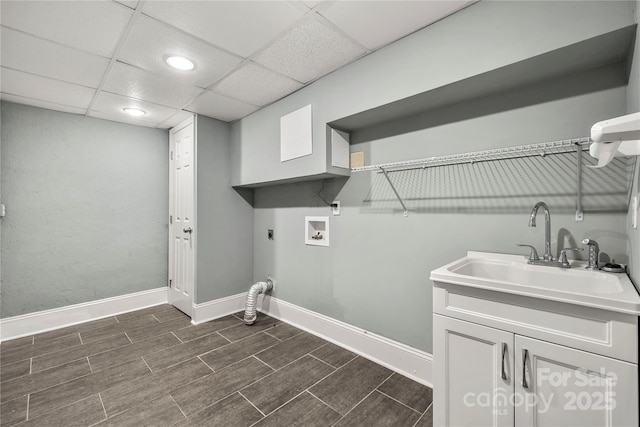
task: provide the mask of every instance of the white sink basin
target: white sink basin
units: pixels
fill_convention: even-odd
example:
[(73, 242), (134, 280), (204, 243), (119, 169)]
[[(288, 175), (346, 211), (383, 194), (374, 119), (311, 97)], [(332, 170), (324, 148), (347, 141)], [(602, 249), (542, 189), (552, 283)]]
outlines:
[(640, 314), (640, 297), (635, 287), (626, 274), (586, 270), (584, 262), (573, 262), (572, 267), (567, 269), (527, 264), (527, 257), (523, 256), (477, 252), (468, 252), (467, 256), (435, 270), (430, 273), (436, 287), (444, 284), (452, 284), (565, 302), (627, 313)]

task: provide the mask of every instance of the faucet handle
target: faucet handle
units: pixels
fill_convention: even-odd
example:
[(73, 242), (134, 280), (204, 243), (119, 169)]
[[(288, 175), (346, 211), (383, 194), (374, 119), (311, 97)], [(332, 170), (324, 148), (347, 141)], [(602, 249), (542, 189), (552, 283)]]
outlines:
[(539, 257), (536, 249), (533, 245), (523, 244), (517, 243), (519, 244), (515, 244), (519, 247), (529, 247), (531, 250), (529, 258), (529, 261), (539, 261)]
[(588, 245), (589, 249), (589, 254), (588, 265), (584, 268), (592, 270), (597, 270), (598, 268), (599, 250), (599, 246), (597, 242), (593, 239), (585, 238), (582, 242), (582, 244)]
[(578, 252), (585, 250), (582, 248), (565, 248), (561, 250), (559, 257), (559, 263), (560, 261), (562, 267), (565, 268), (570, 268), (571, 266), (568, 261), (567, 259), (566, 252), (569, 251), (580, 251)]

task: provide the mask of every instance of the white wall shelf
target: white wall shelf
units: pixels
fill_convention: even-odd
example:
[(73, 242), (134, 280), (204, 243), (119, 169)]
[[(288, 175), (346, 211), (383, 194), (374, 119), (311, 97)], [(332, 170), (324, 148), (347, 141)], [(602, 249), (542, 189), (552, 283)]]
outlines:
[[(592, 164), (596, 161), (582, 152), (587, 151), (592, 141), (588, 137), (578, 138), (410, 160), (370, 165), (351, 169), (353, 173), (376, 171), (391, 191), (382, 196), (384, 190), (374, 185), (368, 201), (381, 200), (385, 202), (395, 198), (400, 204), (406, 217), (411, 210), (445, 211), (449, 210), (464, 211), (472, 210), (483, 200), (493, 199), (495, 208), (505, 205), (512, 210), (514, 203), (527, 206), (532, 202), (529, 198), (548, 197), (555, 206), (574, 207), (577, 222), (583, 219), (583, 201), (587, 200), (593, 212), (601, 209), (596, 206), (603, 195), (607, 198), (607, 205), (600, 208), (608, 210), (618, 206), (622, 209), (627, 203), (630, 179), (634, 165), (634, 158), (618, 158), (606, 169), (582, 168), (583, 164)], [(586, 197), (583, 188), (588, 190)]]

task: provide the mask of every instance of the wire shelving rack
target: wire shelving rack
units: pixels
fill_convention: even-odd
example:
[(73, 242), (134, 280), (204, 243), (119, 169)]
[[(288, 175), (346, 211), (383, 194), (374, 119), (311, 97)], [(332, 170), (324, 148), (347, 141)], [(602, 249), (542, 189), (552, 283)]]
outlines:
[(581, 194), (582, 152), (588, 150), (592, 141), (588, 136), (579, 138), (516, 146), (486, 150), (418, 159), (378, 164), (352, 168), (353, 173), (376, 171), (383, 174), (396, 197), (404, 210), (404, 216), (408, 216), (408, 210), (401, 196), (390, 178), (390, 173), (419, 169), (460, 164), (494, 161), (500, 160), (538, 156), (544, 156), (574, 152), (578, 155), (576, 176), (577, 180), (576, 220), (581, 222), (582, 218)]

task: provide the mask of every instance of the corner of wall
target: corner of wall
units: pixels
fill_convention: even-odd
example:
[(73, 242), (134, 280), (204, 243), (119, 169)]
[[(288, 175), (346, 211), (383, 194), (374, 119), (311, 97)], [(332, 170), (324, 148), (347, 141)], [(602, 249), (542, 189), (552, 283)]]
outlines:
[[(631, 113), (640, 111), (640, 31), (636, 28), (636, 36), (632, 54), (632, 61), (627, 90), (627, 113)], [(632, 206), (630, 204), (628, 213), (627, 228), (627, 232), (629, 239), (629, 265), (628, 272), (633, 282), (640, 287), (640, 229), (634, 229), (631, 225), (631, 218)], [(637, 159), (633, 179), (630, 202), (635, 194), (640, 197), (640, 159)], [(635, 22), (640, 24), (640, 0), (636, 0), (634, 6)]]
[(232, 296), (245, 291), (251, 284), (253, 265), (253, 192), (239, 192), (231, 186), (233, 167), (230, 160), (231, 152), (234, 142), (232, 136), (232, 125), (203, 116), (197, 116), (197, 181), (197, 210), (199, 239), (198, 244), (196, 305), (200, 305)]
[[(640, 229), (634, 229), (631, 224), (632, 206), (630, 205), (628, 213), (627, 227), (627, 231), (629, 239), (629, 261), (628, 272), (631, 279), (637, 287), (640, 287)], [(640, 158), (636, 162), (632, 186), (630, 203), (633, 203), (633, 196), (635, 195), (640, 198)]]

